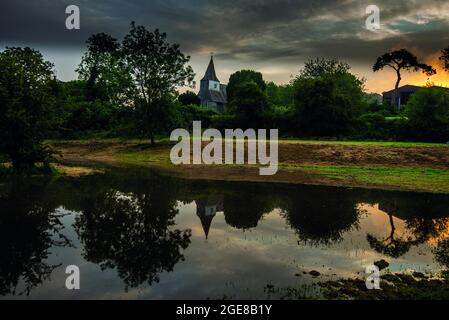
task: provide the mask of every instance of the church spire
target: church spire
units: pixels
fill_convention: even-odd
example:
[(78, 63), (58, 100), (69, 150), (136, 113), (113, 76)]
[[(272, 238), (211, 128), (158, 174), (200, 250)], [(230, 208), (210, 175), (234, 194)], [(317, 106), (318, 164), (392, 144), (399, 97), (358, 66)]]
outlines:
[(219, 81), (216, 75), (213, 58), (213, 55), (211, 55), (211, 58), (208, 67), (204, 76), (201, 80), (212, 81), (210, 80), (214, 81), (219, 82)]

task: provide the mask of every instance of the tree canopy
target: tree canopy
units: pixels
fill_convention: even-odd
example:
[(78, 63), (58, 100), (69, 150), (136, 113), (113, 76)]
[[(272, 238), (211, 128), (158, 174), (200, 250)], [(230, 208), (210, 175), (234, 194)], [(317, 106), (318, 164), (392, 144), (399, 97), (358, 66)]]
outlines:
[(300, 129), (303, 133), (315, 135), (336, 135), (348, 132), (353, 122), (363, 109), (366, 103), (363, 93), (363, 88), (364, 80), (357, 77), (351, 73), (349, 65), (335, 60), (316, 59), (308, 61), (298, 75), (293, 81), (296, 111), (298, 122)]
[(132, 93), (130, 90), (131, 79), (130, 74), (123, 62), (120, 50), (120, 45), (116, 39), (104, 33), (93, 34), (87, 41), (87, 52), (83, 55), (82, 60), (77, 70), (80, 80), (86, 81), (85, 92), (86, 100), (91, 101), (100, 100), (115, 103), (126, 103), (127, 99)]
[(409, 120), (409, 124), (412, 135), (417, 138), (428, 140), (435, 140), (443, 142), (447, 141), (449, 137), (449, 92), (442, 88), (423, 88), (412, 95), (409, 100), (406, 107), (405, 112)]
[[(382, 70), (386, 67), (392, 68), (396, 72), (397, 80), (396, 78), (395, 89), (397, 90), (402, 79), (402, 74), (400, 73), (404, 70), (411, 71), (417, 71), (421, 70), (425, 75), (430, 76), (436, 74), (436, 70), (431, 66), (423, 63), (419, 61), (417, 57), (405, 49), (395, 50), (396, 51), (389, 52), (377, 58), (377, 60), (373, 67), (373, 71), (376, 72)], [(394, 96), (397, 94), (395, 90)], [(394, 97), (393, 102), (396, 99)]]
[(227, 90), (228, 102), (232, 104), (232, 101), (235, 97), (235, 92), (239, 86), (248, 82), (254, 82), (258, 86), (261, 91), (265, 91), (266, 87), (266, 84), (261, 73), (251, 70), (241, 70), (234, 73), (230, 76), (229, 81), (227, 86)]
[(50, 62), (44, 60), (40, 52), (29, 47), (24, 48), (8, 48), (0, 53), (0, 152), (8, 155), (16, 171), (28, 171), (34, 168), (36, 163), (41, 162), (47, 166), (51, 156), (51, 152), (49, 148), (43, 145), (42, 141), (48, 128), (50, 119), (50, 108), (52, 101), (52, 91), (54, 79), (53, 66)]
[(191, 91), (187, 91), (179, 95), (178, 100), (181, 104), (185, 106), (190, 105), (200, 105), (200, 100), (197, 94)]
[(162, 33), (157, 29), (152, 32), (141, 26), (137, 26), (133, 22), (129, 33), (125, 36), (122, 46), (122, 52), (126, 66), (130, 71), (137, 96), (135, 103), (135, 107), (141, 110), (140, 114), (143, 120), (142, 129), (144, 133), (149, 135), (152, 143), (154, 143), (154, 136), (160, 119), (157, 119), (155, 115), (159, 113), (157, 108), (161, 101), (165, 101), (166, 97), (174, 93), (176, 87), (185, 85), (192, 82), (194, 77), (193, 69), (187, 65), (190, 59), (181, 52), (178, 44), (171, 44), (167, 42), (165, 33)]

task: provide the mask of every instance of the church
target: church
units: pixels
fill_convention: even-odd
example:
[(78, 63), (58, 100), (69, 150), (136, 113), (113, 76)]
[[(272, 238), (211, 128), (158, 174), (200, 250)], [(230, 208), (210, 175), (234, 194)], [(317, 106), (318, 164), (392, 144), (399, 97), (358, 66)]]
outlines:
[(216, 75), (213, 58), (212, 55), (205, 74), (201, 80), (200, 89), (198, 96), (201, 102), (201, 105), (207, 107), (220, 113), (224, 113), (226, 111), (227, 97), (226, 85), (220, 83)]

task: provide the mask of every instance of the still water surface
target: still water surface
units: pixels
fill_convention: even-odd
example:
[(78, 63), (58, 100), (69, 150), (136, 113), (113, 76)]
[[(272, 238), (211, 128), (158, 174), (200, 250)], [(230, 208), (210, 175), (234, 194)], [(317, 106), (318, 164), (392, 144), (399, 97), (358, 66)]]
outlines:
[[(276, 184), (187, 181), (147, 172), (126, 170), (78, 178), (40, 179), (9, 181), (0, 183), (0, 299), (139, 299), (272, 298), (264, 288), (271, 285), (281, 288), (291, 286), (309, 288), (313, 282), (363, 276), (366, 266), (380, 259), (388, 260), (392, 271), (436, 272), (449, 265), (449, 196), (439, 195)], [(65, 288), (65, 267), (76, 264), (81, 270), (81, 290), (71, 292)], [(308, 273), (314, 269), (322, 275), (314, 278)]]

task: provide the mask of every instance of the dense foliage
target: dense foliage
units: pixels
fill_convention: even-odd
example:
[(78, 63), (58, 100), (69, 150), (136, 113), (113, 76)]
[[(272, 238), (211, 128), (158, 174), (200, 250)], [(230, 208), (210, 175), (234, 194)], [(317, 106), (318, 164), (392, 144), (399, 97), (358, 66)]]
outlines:
[(349, 65), (333, 60), (316, 59), (308, 61), (299, 75), (293, 82), (294, 88), (297, 122), (301, 131), (306, 134), (331, 136), (348, 133), (353, 126), (357, 116), (361, 114), (366, 105), (366, 101), (363, 92), (363, 81), (350, 73), (350, 69)]
[(412, 95), (407, 105), (406, 114), (408, 118), (411, 135), (416, 138), (422, 140), (434, 140), (444, 142), (449, 141), (449, 93), (445, 89), (437, 88), (423, 88)]
[[(347, 139), (415, 140), (445, 142), (449, 140), (449, 91), (441, 88), (426, 88), (412, 94), (405, 109), (398, 112), (394, 106), (382, 102), (381, 95), (364, 92), (364, 80), (351, 73), (350, 66), (335, 59), (322, 59), (309, 60), (290, 83), (280, 85), (264, 81), (262, 73), (250, 70), (240, 70), (231, 75), (228, 86), (228, 103), (224, 115), (200, 105), (197, 94), (191, 90), (178, 95), (177, 88), (192, 83), (194, 75), (192, 68), (188, 66), (189, 58), (180, 51), (179, 45), (167, 43), (165, 34), (156, 30), (152, 32), (132, 23), (130, 31), (121, 42), (104, 33), (92, 35), (87, 41), (87, 49), (77, 70), (80, 79), (66, 82), (56, 81), (52, 64), (44, 60), (39, 52), (30, 48), (8, 48), (0, 53), (0, 162), (11, 162), (16, 171), (27, 171), (42, 162), (46, 167), (51, 159), (51, 150), (43, 144), (44, 139), (66, 139), (99, 137), (148, 138), (154, 143), (156, 136), (165, 137), (175, 128), (191, 129), (193, 121), (200, 120), (203, 128), (213, 127), (222, 130), (228, 128), (277, 128), (281, 137), (321, 137)], [(394, 63), (399, 71), (411, 68), (433, 73), (433, 68), (421, 63), (409, 52), (402, 50), (379, 57), (374, 70), (379, 70)], [(447, 65), (448, 49), (443, 49), (441, 59)]]
[(50, 121), (50, 110), (54, 97), (52, 90), (56, 87), (53, 71), (53, 65), (49, 62), (44, 60), (39, 52), (30, 48), (8, 48), (0, 53), (0, 153), (6, 154), (12, 163), (15, 170), (20, 171), (27, 171), (34, 168), (36, 163), (40, 162), (47, 166), (51, 156), (51, 150), (42, 143), (45, 133)]

